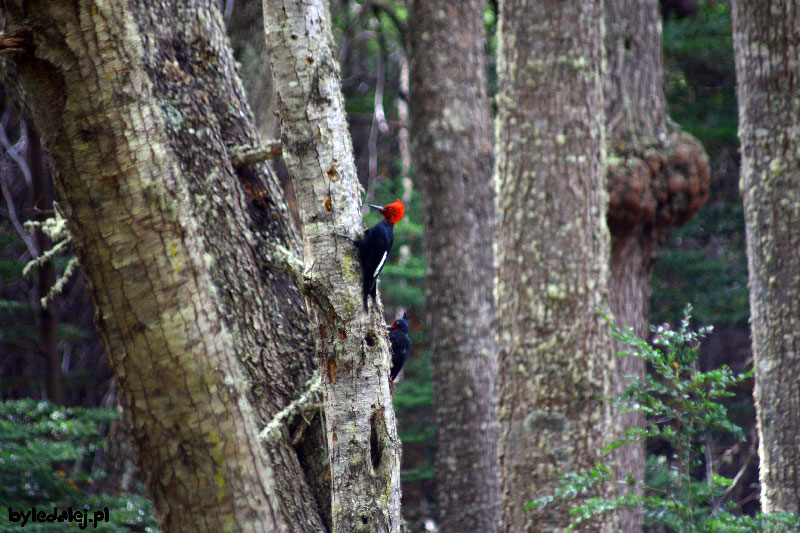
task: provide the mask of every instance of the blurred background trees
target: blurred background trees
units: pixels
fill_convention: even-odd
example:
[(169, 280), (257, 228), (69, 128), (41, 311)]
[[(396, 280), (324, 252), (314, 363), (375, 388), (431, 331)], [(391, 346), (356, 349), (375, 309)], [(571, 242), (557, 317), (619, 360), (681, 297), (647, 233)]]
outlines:
[[(667, 110), (672, 119), (701, 142), (709, 157), (711, 184), (707, 205), (693, 218), (667, 238), (653, 266), (650, 323), (677, 322), (687, 301), (693, 303), (696, 323), (716, 326), (702, 347), (698, 365), (709, 369), (725, 362), (738, 374), (752, 365), (748, 323), (749, 314), (743, 212), (738, 191), (739, 169), (735, 83), (730, 7), (725, 0), (662, 0), (663, 60)], [(383, 273), (381, 287), (387, 319), (398, 316), (401, 308), (409, 311), (414, 349), (396, 385), (395, 405), (403, 449), (403, 514), (417, 532), (435, 516), (434, 425), (429, 329), (425, 317), (425, 261), (421, 204), (409, 144), (409, 67), (405, 43), (414, 36), (408, 34), (409, 14), (404, 2), (393, 0), (373, 1), (333, 0), (331, 6), (343, 88), (359, 174), (368, 201), (378, 203), (400, 197), (407, 204), (406, 218), (395, 228), (396, 248)], [(25, 264), (42, 252), (38, 237), (23, 225), (52, 214), (41, 185), (35, 183), (36, 146), (28, 129), (3, 92), (0, 174), (0, 399), (50, 399), (69, 407), (115, 406), (115, 391), (92, 321), (93, 312), (79, 271), (65, 281), (48, 308), (52, 321), (42, 312), (37, 287), (48, 287), (54, 282), (44, 269), (22, 273)], [(729, 497), (748, 515), (759, 509), (758, 465), (754, 427), (755, 418), (751, 379), (727, 403), (737, 424), (743, 427), (746, 440), (739, 442), (720, 436), (711, 438), (709, 447), (715, 468), (722, 474), (738, 480)], [(92, 461), (40, 456), (59, 472), (88, 472), (89, 464), (103, 467), (111, 479), (127, 481), (115, 487), (75, 480), (76, 490), (91, 492), (136, 489), (135, 473), (119, 460), (104, 461), (101, 451), (112, 443), (91, 448)], [(487, 58), (486, 74), (491, 98), (497, 91), (495, 64), (497, 5), (491, 1), (484, 12)], [(52, 263), (57, 284), (68, 268), (71, 251), (67, 245)], [(262, 134), (273, 129), (269, 100), (258, 105)], [(255, 2), (227, 1), (221, 6), (231, 25), (240, 9)], [(653, 441), (646, 446), (649, 457), (667, 456), (669, 450), (665, 442)], [(243, 46), (235, 49), (244, 75), (249, 52)], [(58, 435), (30, 432), (31, 438), (54, 441)], [(364, 220), (368, 227), (378, 220), (373, 213)], [(98, 426), (119, 432), (112, 422)], [(275, 167), (286, 183), (281, 161)], [(56, 383), (60, 377), (64, 392), (59, 395)], [(46, 339), (54, 331), (55, 343)]]

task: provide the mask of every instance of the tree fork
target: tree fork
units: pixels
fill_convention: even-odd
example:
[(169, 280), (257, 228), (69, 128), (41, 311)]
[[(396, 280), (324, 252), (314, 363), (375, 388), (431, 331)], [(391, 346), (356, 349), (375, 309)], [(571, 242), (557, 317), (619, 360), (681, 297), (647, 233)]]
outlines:
[[(203, 251), (199, 265), (208, 270), (197, 280), (210, 293), (204, 303), (223, 311), (216, 311), (222, 334), (236, 339), (227, 349), (245, 370), (234, 391), (256, 408), (253, 423), (237, 422), (237, 428), (254, 433), (304, 391), (300, 388), (312, 377), (312, 347), (300, 295), (287, 275), (271, 273), (260, 259), (277, 247), (297, 248), (296, 236), (277, 181), (262, 164), (232, 170), (228, 146), (254, 146), (259, 143), (224, 34), (224, 24), (211, 2), (132, 2), (127, 10), (114, 10), (104, 1), (84, 2), (68, 8), (51, 5), (39, 10), (17, 2), (3, 3), (5, 21), (24, 20), (34, 31), (35, 53), (46, 60), (39, 61), (31, 54), (12, 54), (14, 68), (21, 66), (28, 77), (0, 68), (11, 80), (6, 86), (33, 98), (20, 98), (21, 103), (33, 104), (47, 126), (45, 139), (58, 178), (73, 179), (72, 154), (89, 154), (78, 160), (86, 166), (84, 174), (108, 174), (123, 154), (109, 153), (109, 143), (117, 139), (120, 127), (132, 122), (115, 116), (118, 106), (144, 109), (148, 112), (144, 140), (167, 169), (152, 172), (160, 178), (146, 182), (149, 198), (157, 199), (162, 180), (179, 182), (166, 203), (183, 209), (180, 221), (193, 228), (188, 237)], [(323, 468), (315, 463), (314, 450), (324, 449), (324, 437), (315, 429), (304, 431), (302, 440), (293, 448), (289, 430), (283, 427), (263, 445), (276, 474), (270, 494), (282, 496), (272, 509), (291, 531), (318, 531), (325, 529), (314, 501), (327, 503)], [(114, 31), (125, 33), (127, 48), (112, 40), (101, 52), (85, 50), (80, 38), (58, 39), (64, 28), (50, 19), (68, 13), (69, 28), (87, 27), (90, 32), (96, 24), (126, 22)], [(129, 54), (118, 80), (102, 78), (101, 89), (116, 81), (124, 86), (110, 88), (111, 93), (130, 97), (110, 99), (99, 112), (79, 96), (94, 91), (91, 75), (117, 53)], [(61, 53), (65, 45), (76, 49), (67, 56), (80, 64), (67, 70), (68, 74), (87, 71), (86, 78), (58, 77), (52, 69), (41, 75), (35, 70), (68, 61)], [(222, 504), (203, 507), (201, 497), (192, 526), (213, 528)], [(61, 113), (61, 97), (73, 98), (84, 122), (77, 126), (66, 123), (77, 115)], [(205, 444), (197, 439), (183, 446), (186, 451)], [(135, 179), (136, 165), (130, 164), (125, 179)], [(214, 487), (221, 478), (212, 476), (205, 486)], [(180, 491), (167, 491), (167, 498), (181, 498)], [(261, 469), (246, 467), (247, 473), (256, 475)], [(246, 485), (249, 476), (233, 476)], [(225, 484), (234, 495), (237, 485)], [(103, 187), (91, 191), (103, 197)], [(108, 350), (114, 364), (114, 344)], [(141, 85), (124, 85), (132, 78)], [(268, 511), (263, 501), (254, 505)], [(150, 237), (146, 230), (136, 235)], [(217, 201), (207, 201), (212, 193)]]
[(401, 527), (399, 470), (400, 448), (389, 390), (389, 352), (382, 312), (363, 312), (359, 256), (350, 239), (337, 236), (337, 232), (353, 236), (363, 233), (359, 188), (340, 87), (338, 67), (333, 51), (329, 11), (325, 1), (264, 0), (265, 32), (271, 70), (277, 94), (284, 159), (293, 181), (304, 242), (304, 264), (301, 283), (310, 293), (306, 302), (317, 324), (316, 337), (321, 372), (331, 474), (333, 529), (338, 532), (398, 532)]

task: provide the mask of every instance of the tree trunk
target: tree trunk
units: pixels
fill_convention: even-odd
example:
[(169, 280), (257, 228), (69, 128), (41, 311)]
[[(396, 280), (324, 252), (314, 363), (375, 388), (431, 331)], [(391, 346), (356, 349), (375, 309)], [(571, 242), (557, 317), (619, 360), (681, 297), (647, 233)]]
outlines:
[(274, 90), (268, 61), (265, 62), (266, 46), (263, 34), (262, 0), (236, 0), (227, 25), (234, 56), (239, 65), (239, 71), (257, 127), (262, 139), (275, 138), (277, 127)]
[[(39, 328), (40, 348), (45, 360), (45, 387), (47, 399), (57, 404), (65, 405), (62, 370), (62, 360), (58, 348), (57, 319), (51, 306), (45, 307), (41, 302), (48, 295), (55, 283), (55, 267), (52, 260), (37, 266), (37, 305), (39, 309)], [(35, 215), (38, 221), (46, 220), (48, 212), (53, 208), (48, 176), (44, 161), (44, 154), (38, 134), (30, 124), (26, 124), (28, 145), (27, 157), (32, 179)], [(41, 229), (37, 228), (35, 232), (36, 241), (40, 254), (51, 247), (50, 241)]]
[[(700, 143), (682, 131), (667, 116), (661, 53), (661, 19), (657, 0), (605, 0), (607, 70), (605, 76), (605, 101), (607, 132), (609, 207), (608, 220), (612, 235), (610, 291), (611, 310), (618, 325), (632, 327), (637, 335), (643, 338), (648, 336), (650, 281), (657, 248), (675, 227), (687, 221), (706, 201), (710, 180), (707, 159)], [(644, 480), (644, 443), (617, 448), (613, 453), (613, 460), (622, 473), (630, 473), (638, 480)], [(615, 397), (624, 391), (629, 381), (625, 376), (644, 376), (643, 360), (625, 356), (614, 361), (613, 389)], [(638, 413), (627, 413), (614, 418), (620, 435), (630, 428), (644, 426), (644, 417)], [(641, 531), (641, 513), (625, 512), (620, 517), (619, 530), (627, 532)], [(618, 351), (626, 348), (615, 342)]]
[(494, 210), (491, 177), (493, 163), (490, 106), (487, 93), (483, 1), (454, 2), (419, 0), (411, 3), (410, 82), (413, 151), (424, 216), (427, 267), (426, 286), (426, 322), (430, 328), (437, 435), (436, 472), (436, 498), (441, 532), (496, 531), (498, 518), (497, 437), (495, 383), (496, 377), (496, 346), (493, 338), (492, 315), (494, 311), (492, 297)]
[(132, 13), (108, 2), (78, 1), (71, 6), (4, 2), (5, 30), (27, 28), (33, 32), (33, 47), (6, 60), (4, 83), (13, 86), (43, 135), (55, 172), (58, 197), (66, 210), (77, 253), (87, 276), (110, 363), (120, 385), (120, 396), (139, 454), (141, 468), (165, 530), (245, 529), (315, 531), (324, 529), (285, 426), (265, 443), (268, 461), (257, 442), (256, 431), (304, 390), (312, 372), (311, 347), (300, 297), (289, 277), (268, 271), (276, 245), (295, 248), (296, 239), (276, 181), (260, 166), (233, 173), (229, 148), (258, 141), (225, 38), (221, 17), (211, 2), (133, 3)]
[(400, 488), (400, 447), (389, 389), (389, 351), (382, 310), (371, 305), (369, 314), (363, 311), (360, 257), (351, 240), (340, 234), (360, 237), (363, 232), (358, 182), (340, 87), (338, 66), (333, 54), (330, 16), (325, 1), (263, 0), (267, 47), (277, 95), (284, 158), (293, 182), (304, 241), (304, 268), (294, 273), (304, 289), (320, 335), (316, 336), (322, 379), (331, 472), (333, 530), (339, 532), (395, 532), (401, 529)]
[[(608, 299), (609, 234), (605, 223), (604, 126), (602, 60), (602, 1), (550, 0), (541, 2), (508, 1), (501, 3), (499, 38), (496, 190), (498, 206), (496, 301), (498, 317), (499, 450), (502, 491), (502, 530), (510, 532), (563, 530), (570, 521), (566, 504), (554, 504), (541, 511), (525, 511), (525, 505), (559, 486), (559, 474), (593, 467), (608, 436), (608, 420), (603, 398), (609, 394), (606, 371), (611, 359), (611, 341), (598, 310)], [(588, 526), (588, 530), (600, 530), (600, 526)]]
[(744, 203), (750, 288), (750, 301), (755, 377), (755, 396), (758, 425), (762, 507), (764, 512), (782, 511), (800, 513), (800, 373), (800, 216), (800, 96), (800, 4), (797, 0), (755, 1), (733, 1), (732, 8), (738, 91), (740, 136), (742, 147), (742, 168), (741, 191)]

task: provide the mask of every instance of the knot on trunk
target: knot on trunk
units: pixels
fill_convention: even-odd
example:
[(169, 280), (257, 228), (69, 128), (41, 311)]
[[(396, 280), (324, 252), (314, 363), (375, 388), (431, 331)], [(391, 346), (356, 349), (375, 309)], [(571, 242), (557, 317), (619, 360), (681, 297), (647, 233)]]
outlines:
[(702, 145), (693, 137), (678, 130), (666, 137), (664, 142), (643, 146), (615, 141), (609, 149), (608, 178), (607, 186), (609, 193), (608, 224), (613, 238), (627, 235), (633, 228), (642, 227), (647, 236), (658, 240), (672, 230), (688, 221), (706, 202), (710, 186), (709, 162)]

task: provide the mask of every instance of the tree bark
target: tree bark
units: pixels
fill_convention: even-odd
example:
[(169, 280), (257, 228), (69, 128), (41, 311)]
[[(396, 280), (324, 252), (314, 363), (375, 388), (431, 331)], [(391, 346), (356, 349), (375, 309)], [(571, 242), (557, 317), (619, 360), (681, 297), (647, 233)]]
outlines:
[(33, 31), (32, 52), (14, 55), (2, 71), (41, 130), (55, 170), (57, 194), (65, 209), (98, 315), (97, 322), (116, 376), (145, 479), (165, 530), (243, 529), (317, 531), (324, 529), (285, 426), (264, 443), (267, 457), (257, 442), (256, 431), (303, 391), (312, 374), (311, 347), (300, 296), (289, 277), (268, 270), (277, 246), (296, 248), (296, 238), (276, 181), (262, 165), (233, 173), (229, 149), (258, 140), (225, 40), (221, 17), (211, 2), (132, 3), (130, 11), (112, 2), (79, 1), (69, 6), (10, 2), (3, 4), (6, 31), (22, 26)]
[(430, 329), (437, 436), (436, 469), (436, 499), (441, 532), (496, 531), (499, 506), (496, 439), (497, 435), (495, 382), (496, 378), (496, 352), (492, 320), (494, 310), (492, 296), (494, 210), (491, 177), (493, 163), (490, 106), (487, 92), (483, 1), (452, 2), (421, 0), (410, 4), (410, 92), (413, 152), (424, 216), (427, 267), (426, 286), (426, 321)]
[[(597, 311), (608, 299), (609, 235), (604, 218), (606, 211), (604, 153), (602, 6), (602, 1), (547, 1), (530, 3), (519, 0), (500, 3), (498, 82), (498, 102), (495, 187), (498, 205), (496, 301), (498, 321), (499, 449), (502, 496), (502, 532), (562, 531), (570, 521), (566, 504), (554, 504), (541, 511), (526, 511), (524, 505), (559, 486), (559, 474), (588, 469), (600, 458), (600, 452), (609, 435), (606, 427), (609, 423), (603, 399), (610, 393), (605, 372), (611, 360), (611, 344), (607, 329)], [(601, 530), (595, 523), (585, 530)]]
[(761, 498), (763, 512), (800, 512), (800, 368), (800, 227), (800, 96), (800, 4), (797, 0), (747, 1), (732, 2), (734, 45), (736, 61), (742, 165), (741, 189), (745, 215), (755, 379), (755, 396), (759, 438)]
[(324, 403), (331, 472), (333, 530), (339, 532), (395, 532), (401, 529), (400, 488), (400, 447), (389, 390), (389, 355), (385, 325), (380, 306), (367, 314), (362, 307), (360, 256), (350, 240), (339, 235), (362, 236), (359, 188), (340, 87), (338, 66), (333, 54), (330, 16), (325, 1), (263, 0), (267, 48), (277, 94), (284, 158), (293, 182), (304, 241), (304, 270), (295, 274), (306, 293), (308, 306), (318, 327), (317, 343), (324, 395)]
[[(661, 18), (657, 0), (605, 0), (607, 70), (605, 76), (605, 101), (607, 134), (609, 206), (608, 221), (612, 236), (610, 292), (611, 309), (618, 325), (632, 327), (639, 337), (648, 338), (650, 282), (657, 249), (674, 228), (686, 222), (705, 202), (710, 184), (707, 158), (700, 143), (680, 130), (667, 116), (661, 53)], [(613, 453), (613, 460), (622, 473), (631, 473), (637, 480), (644, 480), (644, 443), (617, 448)], [(643, 360), (625, 356), (614, 361), (614, 397), (620, 396), (630, 380), (624, 376), (643, 376), (645, 371)], [(644, 426), (644, 417), (636, 412), (614, 417), (620, 437), (627, 429)], [(625, 512), (620, 515), (619, 530), (629, 532), (641, 530), (641, 513)], [(615, 341), (617, 351), (626, 348)]]

